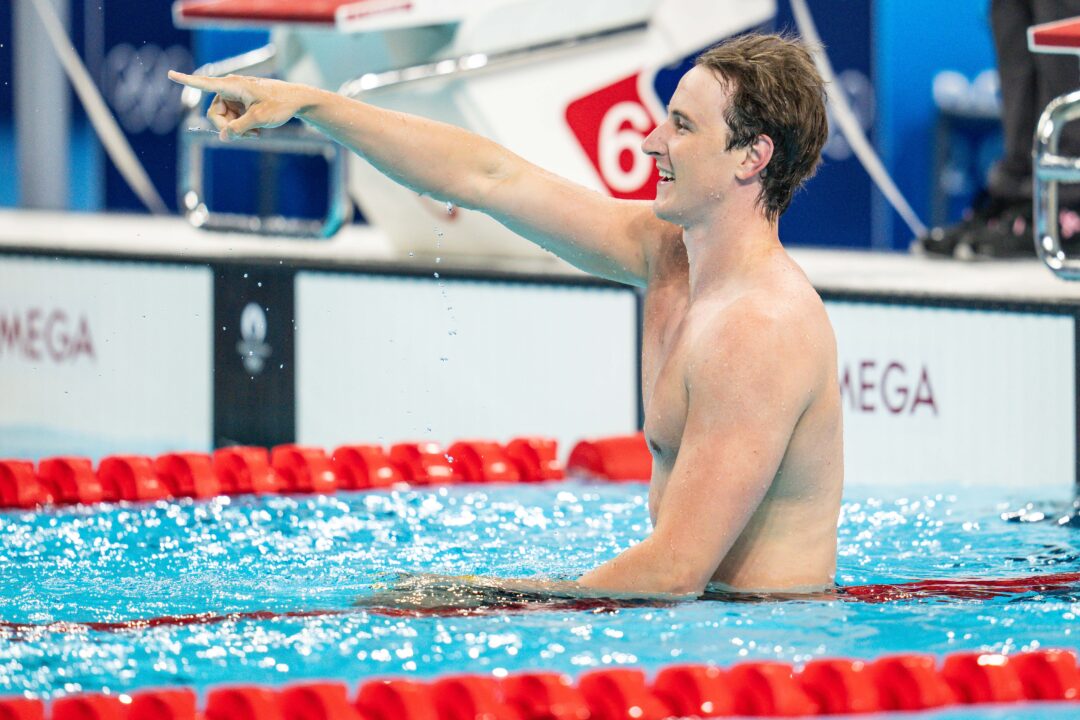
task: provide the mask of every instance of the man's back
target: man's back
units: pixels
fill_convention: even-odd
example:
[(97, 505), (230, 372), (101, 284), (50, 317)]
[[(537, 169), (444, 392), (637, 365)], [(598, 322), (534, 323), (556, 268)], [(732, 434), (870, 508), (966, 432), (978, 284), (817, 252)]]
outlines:
[[(690, 359), (713, 348), (720, 354), (726, 344), (739, 343), (736, 353), (741, 364), (772, 365), (769, 358), (759, 356), (770, 348), (746, 341), (747, 336), (782, 334), (800, 349), (772, 367), (787, 379), (776, 383), (780, 389), (793, 383), (806, 390), (789, 398), (779, 389), (775, 403), (806, 402), (799, 412), (780, 464), (760, 501), (711, 577), (714, 583), (745, 590), (786, 590), (819, 588), (832, 582), (836, 556), (836, 526), (843, 480), (841, 407), (836, 370), (835, 341), (821, 300), (796, 265), (779, 246), (739, 276), (731, 277), (711, 292), (690, 300), (685, 248), (673, 229), (658, 250), (646, 297), (643, 342), (643, 395), (645, 402), (645, 432), (655, 460), (650, 492), (650, 510), (655, 523), (663, 503), (668, 481), (678, 459), (690, 404), (716, 402), (714, 394), (695, 390)], [(725, 494), (725, 459), (720, 457), (710, 474), (719, 491), (700, 502), (714, 502)], [(743, 413), (743, 409), (717, 407), (716, 413)]]

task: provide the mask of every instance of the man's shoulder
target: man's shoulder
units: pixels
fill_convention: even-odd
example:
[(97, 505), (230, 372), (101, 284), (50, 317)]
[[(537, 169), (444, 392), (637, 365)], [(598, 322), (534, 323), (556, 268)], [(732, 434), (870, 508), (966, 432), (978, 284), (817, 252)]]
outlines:
[(794, 282), (754, 288), (714, 303), (712, 307), (694, 320), (695, 333), (699, 339), (694, 350), (697, 354), (730, 353), (741, 362), (800, 364), (813, 362), (817, 353), (812, 350), (834, 342), (831, 327), (822, 302), (812, 287)]
[(767, 276), (764, 282), (752, 284), (730, 306), (733, 317), (741, 317), (788, 334), (795, 330), (805, 337), (812, 328), (828, 329), (830, 325), (823, 301), (802, 270), (789, 260), (778, 264)]
[(755, 287), (730, 296), (711, 301), (707, 310), (701, 314), (701, 325), (712, 333), (738, 333), (742, 331), (784, 330), (814, 311), (812, 298), (798, 288), (784, 287)]

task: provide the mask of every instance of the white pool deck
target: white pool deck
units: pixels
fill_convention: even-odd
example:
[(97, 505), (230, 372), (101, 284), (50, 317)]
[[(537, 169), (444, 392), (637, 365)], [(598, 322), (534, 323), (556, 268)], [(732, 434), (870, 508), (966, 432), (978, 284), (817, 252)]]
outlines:
[[(385, 235), (370, 226), (350, 226), (329, 240), (278, 239), (232, 233), (213, 233), (194, 228), (181, 218), (118, 214), (83, 214), (4, 210), (0, 212), (0, 252), (56, 253), (157, 259), (170, 262), (252, 261), (351, 266), (435, 268), (434, 256), (412, 256), (395, 248)], [(790, 252), (820, 291), (956, 301), (1074, 304), (1080, 301), (1080, 284), (1061, 281), (1037, 260), (985, 261), (962, 261), (922, 257), (909, 254), (794, 247)], [(443, 271), (517, 273), (538, 276), (581, 276), (580, 272), (551, 257), (497, 257), (456, 256), (445, 248), (440, 267)]]

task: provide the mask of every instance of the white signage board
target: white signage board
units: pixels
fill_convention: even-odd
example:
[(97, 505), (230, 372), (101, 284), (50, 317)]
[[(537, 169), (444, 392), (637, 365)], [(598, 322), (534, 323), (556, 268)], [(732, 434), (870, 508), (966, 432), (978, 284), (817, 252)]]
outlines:
[(343, 275), (301, 271), (296, 280), (296, 385), (298, 442), (332, 447), (339, 444), (434, 440), (443, 444), (470, 437), (503, 441), (519, 435), (541, 435), (558, 439), (564, 457), (569, 445), (582, 437), (633, 432), (637, 424), (637, 304), (633, 292), (614, 288), (418, 278)]
[(1070, 492), (1076, 479), (1076, 397), (1075, 330), (1072, 316), (831, 301), (826, 304), (837, 335), (841, 389), (844, 408), (846, 477), (849, 484), (925, 487), (996, 486), (1060, 488), (1064, 493)]
[(99, 261), (0, 257), (0, 457), (32, 457), (63, 454), (156, 453), (176, 449), (207, 450), (212, 444), (212, 273), (207, 268)]

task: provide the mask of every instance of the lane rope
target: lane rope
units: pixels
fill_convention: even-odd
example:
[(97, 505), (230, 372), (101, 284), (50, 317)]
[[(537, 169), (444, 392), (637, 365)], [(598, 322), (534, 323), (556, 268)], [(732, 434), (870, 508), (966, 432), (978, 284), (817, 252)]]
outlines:
[(772, 661), (743, 662), (727, 668), (692, 664), (665, 667), (650, 678), (640, 669), (624, 667), (590, 670), (573, 679), (556, 672), (531, 672), (503, 676), (462, 674), (429, 681), (401, 679), (363, 681), (354, 695), (342, 681), (303, 682), (278, 688), (256, 685), (235, 685), (210, 689), (201, 708), (194, 689), (181, 687), (113, 694), (93, 693), (57, 698), (47, 705), (38, 699), (0, 698), (0, 717), (10, 720), (295, 720), (452, 720), (467, 718), (495, 720), (662, 720), (675, 717), (838, 715), (923, 710), (984, 703), (1014, 704), (1038, 701), (1078, 702), (1080, 674), (1075, 653), (1068, 650), (1045, 650), (1009, 655), (974, 652), (952, 653), (942, 659), (920, 654), (891, 655), (870, 661), (834, 658), (812, 660), (801, 667)]

